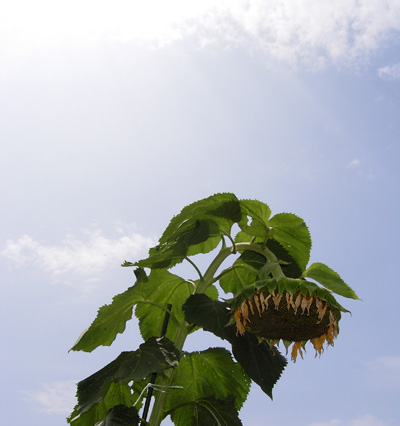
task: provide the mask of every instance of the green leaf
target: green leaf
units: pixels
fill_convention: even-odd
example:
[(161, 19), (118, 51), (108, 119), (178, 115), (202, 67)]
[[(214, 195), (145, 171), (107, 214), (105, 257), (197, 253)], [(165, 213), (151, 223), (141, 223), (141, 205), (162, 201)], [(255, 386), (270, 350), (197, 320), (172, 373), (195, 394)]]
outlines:
[(226, 193), (220, 193), (198, 201), (187, 206), (176, 216), (173, 218), (160, 239), (160, 245), (169, 242), (167, 241), (175, 240), (177, 235), (181, 232), (183, 225), (187, 222), (192, 222), (201, 219), (209, 218), (216, 222), (222, 234), (229, 235), (232, 224), (241, 220), (241, 211), (239, 202), (234, 194)]
[[(79, 338), (72, 348), (75, 352), (79, 350), (90, 352), (100, 345), (109, 346), (115, 339), (117, 334), (125, 330), (126, 322), (132, 318), (132, 309), (134, 305), (138, 305), (135, 312), (139, 320), (140, 331), (145, 341), (151, 336), (159, 337), (168, 303), (172, 303), (172, 314), (169, 322), (166, 336), (174, 340), (177, 325), (184, 320), (184, 316), (181, 307), (185, 301), (194, 291), (193, 285), (184, 279), (165, 270), (153, 270), (149, 277), (141, 273), (141, 269), (135, 271), (138, 279), (136, 283), (125, 292), (114, 297), (113, 302), (100, 308), (97, 316), (91, 325)], [(213, 298), (218, 298), (218, 292), (214, 286), (210, 286), (205, 292)]]
[(94, 425), (106, 418), (108, 411), (117, 405), (122, 404), (126, 406), (132, 406), (139, 395), (132, 395), (130, 386), (126, 383), (111, 383), (111, 384), (104, 398), (99, 402), (94, 404), (86, 411), (82, 411), (79, 404), (76, 405), (73, 412), (67, 420), (72, 426), (83, 426)]
[(244, 251), (241, 255), (233, 264), (229, 271), (223, 275), (221, 277), (219, 281), (222, 288), (226, 293), (231, 292), (235, 294), (236, 293), (256, 280), (258, 271), (264, 266), (266, 261), (265, 257), (260, 254), (250, 251)]
[[(186, 353), (181, 359), (176, 371), (172, 385), (175, 386), (183, 386), (183, 389), (177, 389), (171, 390), (165, 407), (167, 412), (171, 414), (172, 421), (177, 425), (204, 424), (202, 423), (193, 423), (193, 418), (198, 419), (197, 407), (199, 400), (210, 397), (215, 397), (216, 399), (225, 400), (232, 395), (234, 399), (234, 406), (238, 411), (243, 404), (246, 398), (250, 388), (250, 381), (238, 363), (233, 362), (230, 352), (223, 348), (211, 348), (201, 352)], [(181, 406), (186, 403), (191, 403), (186, 406)], [(219, 408), (215, 404), (214, 409)], [(180, 409), (175, 411), (175, 407)]]
[(177, 233), (172, 236), (167, 242), (154, 248), (150, 249), (148, 258), (136, 262), (135, 265), (144, 268), (161, 269), (166, 268), (170, 268), (183, 261), (185, 257), (200, 253), (207, 253), (217, 247), (221, 240), (221, 235), (218, 225), (215, 221), (208, 219), (199, 219), (195, 221), (188, 221), (184, 223)]
[(311, 239), (309, 231), (304, 221), (296, 215), (289, 213), (281, 213), (272, 217), (269, 222), (271, 228), (270, 231), (269, 236), (279, 242), (283, 247), (293, 258), (302, 270), (303, 271), (306, 267), (309, 260), (311, 247)]
[(259, 279), (264, 279), (269, 277), (270, 275), (275, 269), (279, 264), (279, 262), (268, 262), (258, 271), (258, 275), (257, 273)]
[[(223, 400), (211, 396), (207, 398), (203, 398), (196, 401), (182, 404), (182, 405), (187, 412), (189, 406), (193, 413), (190, 425), (195, 426), (241, 426), (242, 424), (238, 416), (237, 410), (235, 406), (233, 394), (229, 396), (229, 397)], [(180, 417), (178, 412), (176, 417)], [(179, 412), (180, 408), (177, 408)]]
[[(267, 204), (256, 200), (240, 200), (240, 205), (242, 213), (242, 219), (239, 224), (240, 228), (246, 233), (252, 236), (260, 237), (264, 240), (268, 234), (269, 220), (270, 215), (271, 211)], [(248, 223), (248, 216), (252, 219), (250, 225)]]
[(115, 296), (111, 304), (102, 306), (99, 310), (96, 318), (87, 330), (83, 332), (74, 345), (70, 350), (90, 352), (101, 345), (106, 346), (110, 346), (115, 339), (118, 333), (123, 333), (126, 326), (126, 322), (132, 318), (132, 309), (135, 304), (143, 300), (140, 290), (142, 284), (147, 281), (147, 277), (139, 272), (137, 272), (138, 279), (134, 286), (131, 287), (123, 293)]
[(241, 290), (243, 288), (256, 279), (256, 274), (252, 273), (251, 271), (244, 267), (237, 266), (233, 266), (231, 270), (220, 278), (220, 284), (223, 290), (227, 293), (231, 292), (234, 294)]
[(100, 423), (95, 426), (138, 426), (140, 421), (137, 411), (135, 407), (128, 407), (124, 405), (119, 405), (114, 407), (109, 410), (105, 419)]
[(288, 251), (284, 249), (282, 245), (272, 238), (268, 238), (267, 243), (267, 248), (272, 252), (273, 252), (276, 257), (280, 262), (281, 269), (285, 276), (293, 278), (298, 278), (302, 275), (302, 271), (292, 256), (288, 252)]
[[(174, 341), (177, 328), (184, 320), (184, 314), (182, 310), (182, 306), (189, 296), (194, 293), (194, 284), (184, 280), (184, 279), (165, 270), (153, 270), (149, 276), (148, 281), (140, 283), (140, 292), (141, 298), (135, 310), (135, 314), (139, 320), (139, 328), (144, 341), (153, 336), (159, 336), (165, 315), (165, 310), (168, 304), (172, 304), (171, 310), (172, 314), (168, 326), (166, 336)], [(214, 286), (210, 286), (205, 292), (213, 298), (218, 298), (218, 292)]]
[[(208, 253), (217, 247), (221, 240), (221, 235), (229, 235), (233, 224), (241, 220), (241, 211), (239, 202), (234, 194), (224, 193), (222, 194), (216, 194), (210, 197), (196, 202), (185, 207), (178, 215), (173, 218), (160, 239), (158, 246), (150, 250), (148, 258), (135, 263), (136, 266), (155, 269), (169, 268), (183, 261), (186, 256), (191, 256), (200, 253)], [(128, 261), (123, 264), (129, 266)]]
[(186, 320), (190, 323), (195, 324), (203, 328), (203, 330), (211, 332), (222, 339), (228, 339), (229, 335), (227, 333), (227, 327), (230, 317), (229, 305), (224, 302), (213, 300), (204, 294), (196, 294), (189, 297), (183, 306), (183, 312), (184, 310)]
[(259, 343), (256, 337), (252, 334), (246, 333), (242, 336), (237, 336), (235, 325), (228, 325), (230, 318), (230, 311), (227, 307), (226, 303), (213, 300), (202, 294), (197, 294), (192, 296), (188, 299), (183, 307), (187, 321), (202, 327), (204, 330), (212, 332), (219, 337), (228, 340), (232, 345), (232, 351), (235, 357), (249, 377), (257, 383), (266, 394), (272, 398), (272, 391), (273, 387), (279, 379), (287, 363), (287, 361), (275, 347), (271, 350), (266, 342)]
[[(78, 389), (77, 393), (78, 401), (78, 408), (75, 414), (79, 415), (89, 410), (96, 404), (98, 404), (105, 399), (109, 390), (113, 383), (127, 383), (131, 381), (137, 381), (141, 380), (153, 372), (161, 372), (164, 368), (175, 367), (178, 365), (180, 355), (178, 351), (170, 340), (165, 338), (152, 338), (140, 345), (139, 350), (128, 352), (123, 352), (113, 361), (89, 377), (78, 383)], [(124, 400), (120, 401), (116, 400), (114, 405), (124, 404)]]
[(303, 273), (303, 277), (306, 277), (314, 279), (328, 289), (337, 294), (345, 297), (355, 299), (359, 299), (355, 292), (347, 285), (337, 273), (326, 265), (322, 263), (314, 263)]
[(268, 344), (264, 341), (259, 343), (257, 338), (253, 334), (245, 333), (245, 335), (232, 337), (232, 352), (236, 359), (250, 378), (259, 385), (262, 390), (272, 399), (272, 389), (279, 379), (283, 371), (287, 364), (286, 358), (282, 356), (276, 347), (270, 348)]

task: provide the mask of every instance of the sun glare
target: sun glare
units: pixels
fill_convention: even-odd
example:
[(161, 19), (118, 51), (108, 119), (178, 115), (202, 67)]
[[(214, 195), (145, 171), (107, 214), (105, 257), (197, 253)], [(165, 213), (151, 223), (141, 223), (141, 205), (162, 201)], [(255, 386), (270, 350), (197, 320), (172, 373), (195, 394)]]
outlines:
[(39, 0), (34, 2), (24, 0), (15, 2), (9, 2), (0, 19), (2, 39), (9, 43), (30, 46), (52, 46), (66, 42), (87, 42), (99, 40), (129, 40), (167, 42), (181, 37), (180, 29), (184, 22), (203, 14), (213, 5), (214, 1), (201, 1), (189, 2), (181, 0), (174, 0), (167, 2), (156, 0), (150, 0), (145, 2), (132, 0), (106, 1), (82, 0), (59, 1)]

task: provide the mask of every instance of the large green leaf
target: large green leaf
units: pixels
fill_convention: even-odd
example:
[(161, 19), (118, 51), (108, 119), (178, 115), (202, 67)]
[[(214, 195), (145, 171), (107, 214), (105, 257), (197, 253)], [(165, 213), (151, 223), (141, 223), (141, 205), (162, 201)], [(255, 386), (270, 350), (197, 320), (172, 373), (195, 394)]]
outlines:
[[(139, 320), (139, 326), (143, 339), (146, 340), (151, 337), (160, 335), (166, 308), (168, 304), (172, 304), (171, 310), (172, 314), (168, 326), (166, 336), (173, 340), (175, 337), (177, 326), (184, 321), (184, 314), (182, 310), (182, 306), (189, 296), (194, 293), (194, 288), (193, 283), (184, 280), (180, 277), (165, 270), (153, 270), (149, 276), (148, 281), (140, 283), (140, 289), (141, 301), (136, 305), (135, 314)], [(209, 286), (206, 291), (209, 296), (215, 299), (219, 296), (215, 286)]]
[(173, 411), (176, 411), (175, 417), (180, 419), (179, 411), (183, 409), (185, 414), (187, 414), (188, 408), (192, 410), (193, 415), (191, 421), (190, 426), (241, 426), (242, 424), (238, 416), (238, 413), (235, 404), (233, 395), (230, 395), (229, 397), (223, 400), (211, 396), (207, 398), (202, 398), (196, 401), (183, 403), (181, 408), (177, 408)]
[(141, 289), (142, 284), (146, 282), (147, 278), (143, 270), (139, 269), (135, 271), (137, 278), (135, 285), (127, 289), (125, 292), (115, 296), (111, 304), (102, 306), (98, 311), (97, 316), (89, 328), (84, 331), (70, 350), (78, 351), (80, 350), (90, 352), (101, 345), (106, 346), (110, 346), (115, 339), (118, 333), (123, 333), (126, 326), (126, 322), (132, 318), (132, 309), (135, 304), (143, 300)]
[(203, 294), (197, 294), (192, 296), (188, 299), (183, 307), (187, 321), (202, 327), (204, 330), (209, 331), (220, 337), (229, 341), (232, 345), (232, 351), (235, 357), (249, 377), (257, 383), (266, 394), (272, 398), (272, 391), (273, 387), (279, 379), (287, 363), (287, 361), (274, 346), (272, 351), (266, 342), (259, 343), (256, 337), (250, 333), (246, 333), (242, 336), (237, 336), (235, 325), (228, 325), (230, 318), (230, 311), (226, 303), (214, 300)]
[(272, 399), (272, 389), (279, 379), (283, 371), (287, 364), (286, 358), (282, 356), (276, 347), (270, 348), (268, 344), (264, 341), (260, 343), (256, 337), (252, 334), (246, 333), (242, 336), (236, 336), (236, 334), (231, 334), (232, 352), (236, 359), (250, 378), (259, 385), (262, 390)]
[(70, 350), (90, 352), (101, 345), (106, 346), (110, 346), (115, 339), (118, 333), (123, 333), (126, 326), (126, 322), (132, 318), (132, 306), (139, 301), (137, 290), (134, 285), (123, 293), (118, 295), (113, 298), (113, 302), (109, 305), (102, 306), (99, 310), (96, 318), (88, 329), (83, 332), (74, 345)]
[(150, 250), (148, 258), (138, 261), (134, 265), (143, 268), (161, 269), (165, 268), (169, 268), (183, 261), (185, 257), (200, 253), (207, 253), (217, 247), (221, 240), (221, 234), (219, 226), (214, 220), (208, 219), (198, 219), (185, 222), (178, 230), (168, 241)]
[[(183, 306), (183, 312), (184, 310), (186, 320), (190, 323), (195, 324), (203, 328), (203, 330), (211, 332), (222, 339), (228, 340), (230, 335), (227, 325), (231, 317), (228, 303), (213, 300), (204, 294), (196, 294), (189, 297)], [(233, 328), (235, 326), (229, 326)]]
[(303, 272), (306, 267), (309, 260), (311, 247), (311, 238), (308, 228), (303, 220), (294, 214), (288, 213), (281, 213), (272, 217), (269, 221), (270, 230), (269, 235), (271, 237), (281, 244), (286, 251), (290, 254), (302, 270)]
[[(240, 200), (240, 204), (242, 213), (242, 219), (239, 224), (240, 227), (246, 234), (257, 237), (260, 237), (264, 240), (268, 234), (269, 223), (269, 219), (271, 211), (267, 204), (256, 200)], [(248, 222), (248, 217), (252, 218), (250, 224)]]
[(191, 204), (183, 208), (181, 212), (173, 218), (160, 239), (160, 245), (176, 239), (185, 227), (185, 224), (201, 219), (211, 219), (218, 224), (221, 234), (229, 235), (232, 224), (241, 220), (241, 211), (239, 202), (235, 195), (230, 193), (219, 193)]
[(220, 242), (222, 235), (229, 235), (233, 224), (241, 220), (241, 211), (239, 202), (234, 194), (223, 193), (198, 201), (185, 207), (178, 215), (173, 218), (160, 239), (157, 247), (150, 249), (148, 258), (139, 261), (133, 264), (142, 268), (148, 267), (154, 269), (170, 268), (175, 265), (183, 261), (184, 257), (202, 253), (207, 253), (216, 248)]
[[(131, 381), (137, 381), (141, 380), (153, 372), (161, 372), (164, 368), (175, 367), (178, 365), (180, 355), (178, 351), (170, 340), (165, 338), (152, 338), (140, 345), (139, 350), (128, 352), (123, 352), (113, 361), (89, 377), (78, 383), (78, 389), (77, 393), (78, 401), (78, 407), (75, 414), (78, 415), (89, 410), (95, 405), (103, 401), (113, 383), (127, 383)], [(120, 401), (116, 400), (114, 405), (125, 404), (124, 400)]]
[(140, 421), (137, 411), (135, 407), (128, 407), (124, 405), (119, 405), (114, 407), (109, 410), (106, 417), (103, 421), (95, 426), (138, 426)]
[[(172, 385), (177, 386), (183, 386), (183, 389), (177, 389), (171, 390), (165, 408), (167, 412), (171, 413), (171, 417), (175, 424), (183, 426), (193, 424), (193, 417), (198, 418), (197, 406), (199, 400), (212, 396), (218, 399), (225, 400), (232, 395), (234, 399), (234, 406), (238, 411), (243, 404), (246, 398), (250, 388), (250, 381), (239, 364), (233, 361), (230, 352), (223, 348), (210, 348), (204, 351), (189, 353), (185, 353), (181, 359), (176, 371)], [(190, 403), (190, 405), (184, 406), (181, 405), (185, 403)], [(174, 411), (174, 407), (179, 407), (179, 410)], [(215, 410), (218, 407), (214, 405)]]
[(125, 382), (121, 383), (111, 383), (107, 392), (103, 399), (98, 402), (91, 405), (89, 409), (83, 412), (78, 403), (73, 412), (67, 420), (72, 426), (83, 426), (94, 425), (106, 418), (108, 412), (115, 406), (122, 404), (126, 406), (132, 406), (135, 402), (138, 396), (131, 393), (131, 387)]
[[(97, 316), (91, 325), (79, 338), (71, 350), (81, 350), (89, 352), (101, 345), (108, 346), (115, 340), (117, 334), (125, 331), (126, 321), (131, 319), (133, 306), (138, 305), (135, 312), (138, 318), (142, 337), (146, 340), (152, 336), (159, 337), (168, 304), (172, 304), (172, 312), (167, 331), (167, 337), (174, 339), (177, 325), (182, 321), (184, 317), (181, 307), (184, 302), (194, 291), (193, 285), (184, 279), (165, 270), (153, 270), (148, 278), (142, 274), (140, 269), (136, 271), (138, 279), (134, 286), (123, 293), (114, 297), (113, 302), (100, 308)], [(215, 286), (210, 286), (207, 290), (207, 294), (214, 298), (219, 297)]]
[(328, 289), (337, 294), (345, 297), (355, 299), (359, 299), (355, 292), (347, 285), (337, 273), (326, 265), (322, 263), (314, 263), (303, 273), (303, 277), (308, 277), (314, 279)]

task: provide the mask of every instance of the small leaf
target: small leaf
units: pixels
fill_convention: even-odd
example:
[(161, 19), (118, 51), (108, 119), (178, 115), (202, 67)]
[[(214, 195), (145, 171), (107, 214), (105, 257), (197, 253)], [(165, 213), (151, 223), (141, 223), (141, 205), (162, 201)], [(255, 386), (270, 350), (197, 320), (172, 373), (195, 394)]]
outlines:
[[(256, 237), (260, 237), (264, 240), (268, 234), (269, 220), (270, 215), (271, 211), (267, 204), (256, 200), (240, 200), (240, 204), (242, 212), (242, 219), (239, 224), (240, 228), (246, 233)], [(248, 222), (248, 215), (252, 220), (249, 226)]]
[(103, 421), (95, 426), (138, 426), (140, 421), (137, 411), (135, 407), (128, 407), (124, 405), (117, 405), (109, 410), (106, 417)]
[(345, 297), (355, 299), (359, 299), (355, 292), (342, 280), (338, 273), (337, 273), (326, 265), (322, 263), (314, 263), (303, 273), (303, 277), (306, 277), (314, 279), (328, 289), (337, 294)]
[(83, 412), (78, 404), (74, 409), (74, 410), (67, 420), (72, 426), (83, 426), (94, 425), (105, 419), (109, 410), (116, 405), (122, 404), (125, 406), (132, 406), (139, 395), (132, 395), (130, 386), (126, 383), (111, 383), (111, 384), (106, 394), (102, 400), (90, 406), (88, 410)]
[(288, 252), (288, 251), (284, 249), (282, 245), (272, 238), (270, 236), (267, 241), (267, 248), (274, 253), (280, 264), (282, 271), (286, 277), (295, 278), (299, 278), (302, 273), (302, 269), (298, 265), (294, 259)]
[[(123, 352), (113, 361), (89, 377), (78, 383), (78, 389), (77, 394), (79, 406), (76, 412), (78, 415), (89, 410), (96, 404), (100, 403), (106, 396), (110, 388), (113, 383), (124, 383), (141, 380), (153, 372), (160, 372), (165, 368), (174, 367), (178, 364), (180, 355), (178, 351), (170, 340), (165, 338), (152, 338), (140, 345), (139, 350), (128, 352)], [(115, 401), (117, 406), (125, 401)]]
[(249, 283), (254, 282), (256, 278), (256, 274), (255, 274), (248, 269), (242, 266), (233, 265), (232, 269), (227, 273), (223, 275), (220, 279), (220, 284), (225, 293), (231, 292), (235, 294), (243, 288), (249, 285)]
[[(231, 394), (234, 399), (234, 406), (236, 410), (240, 409), (246, 398), (250, 388), (250, 381), (238, 363), (233, 362), (230, 352), (223, 348), (211, 348), (200, 352), (186, 353), (181, 359), (176, 371), (172, 385), (177, 386), (183, 386), (183, 389), (175, 389), (170, 392), (166, 405), (166, 411), (170, 413), (174, 424), (183, 426), (192, 424), (193, 417), (198, 418), (197, 411), (197, 405), (201, 399), (213, 396), (217, 399), (226, 400)], [(191, 403), (184, 407), (181, 406), (186, 403)], [(180, 409), (175, 411), (175, 407)]]
[(255, 252), (249, 251), (244, 251), (238, 259), (233, 264), (230, 271), (220, 277), (220, 284), (225, 293), (231, 292), (235, 294), (243, 288), (255, 281), (258, 272), (265, 264), (266, 260), (264, 256)]
[(269, 235), (271, 237), (281, 244), (286, 251), (290, 254), (302, 270), (303, 271), (306, 267), (309, 260), (311, 247), (311, 239), (309, 231), (304, 221), (296, 215), (289, 213), (281, 213), (272, 217), (269, 222), (270, 227), (271, 227)]
[(279, 262), (267, 262), (258, 272), (258, 278), (262, 280), (263, 279), (268, 278), (270, 275), (275, 269), (279, 264)]

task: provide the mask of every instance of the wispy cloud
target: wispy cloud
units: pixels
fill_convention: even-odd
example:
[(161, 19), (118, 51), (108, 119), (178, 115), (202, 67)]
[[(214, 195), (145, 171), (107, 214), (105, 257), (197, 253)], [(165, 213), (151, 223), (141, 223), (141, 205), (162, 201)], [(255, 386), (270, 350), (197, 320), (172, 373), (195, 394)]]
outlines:
[(361, 162), (358, 158), (356, 158), (354, 159), (347, 164), (347, 168), (352, 169), (358, 168), (360, 166)]
[(86, 231), (82, 239), (72, 235), (67, 235), (58, 245), (51, 245), (39, 242), (29, 235), (24, 235), (16, 240), (8, 240), (0, 252), (0, 256), (4, 257), (17, 266), (33, 265), (52, 275), (57, 276), (69, 274), (76, 274), (94, 279), (107, 269), (113, 266), (118, 266), (126, 259), (135, 259), (145, 254), (147, 249), (156, 243), (153, 239), (137, 233), (131, 233), (113, 239), (105, 237), (100, 229), (92, 231)]
[(72, 381), (65, 381), (63, 382), (55, 382), (42, 384), (40, 389), (31, 391), (24, 391), (25, 398), (28, 402), (33, 403), (37, 410), (38, 411), (45, 412), (49, 414), (69, 414), (76, 403), (75, 392), (76, 394), (76, 382)]
[(366, 371), (364, 376), (368, 383), (375, 388), (386, 389), (400, 388), (400, 356), (385, 356), (372, 361), (365, 364)]
[(333, 419), (328, 421), (316, 422), (310, 424), (307, 426), (389, 426), (389, 424), (381, 420), (370, 414), (366, 414), (350, 420)]
[(378, 76), (383, 79), (386, 80), (396, 80), (400, 79), (400, 63), (398, 63), (391, 66), (387, 66), (379, 68), (378, 71)]
[(366, 166), (365, 161), (357, 157), (352, 160), (346, 164), (346, 168), (354, 173), (361, 178), (370, 181), (374, 181), (375, 179), (375, 175), (369, 166)]
[[(0, 23), (3, 30), (14, 33), (14, 37), (7, 37), (8, 40), (25, 40), (30, 43), (36, 38), (45, 44), (58, 39), (71, 38), (75, 40), (99, 40), (110, 39), (127, 41), (132, 40), (162, 46), (181, 40), (195, 40), (198, 46), (221, 45), (229, 47), (239, 46), (254, 51), (260, 51), (272, 58), (293, 64), (306, 62), (310, 67), (319, 68), (330, 62), (341, 67), (367, 58), (396, 32), (400, 31), (400, 3), (395, 0), (337, 0), (333, 2), (323, 2), (316, 0), (271, 0), (267, 2), (258, 0), (196, 0), (188, 2), (183, 0), (135, 2), (124, 0), (112, 4), (105, 1), (84, 0), (55, 3), (48, 0), (38, 0), (34, 5), (28, 1), (23, 8), (19, 6), (9, 6)], [(21, 9), (27, 12), (22, 16)], [(381, 73), (390, 74), (388, 70)]]

